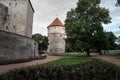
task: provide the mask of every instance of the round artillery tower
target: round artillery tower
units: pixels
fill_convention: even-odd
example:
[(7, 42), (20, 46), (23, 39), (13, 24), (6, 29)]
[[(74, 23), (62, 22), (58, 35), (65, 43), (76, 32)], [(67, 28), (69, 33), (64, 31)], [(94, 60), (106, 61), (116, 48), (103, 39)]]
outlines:
[(57, 18), (47, 27), (48, 29), (48, 37), (49, 43), (48, 48), (48, 52), (55, 53), (64, 53), (65, 51), (65, 28), (62, 22)]

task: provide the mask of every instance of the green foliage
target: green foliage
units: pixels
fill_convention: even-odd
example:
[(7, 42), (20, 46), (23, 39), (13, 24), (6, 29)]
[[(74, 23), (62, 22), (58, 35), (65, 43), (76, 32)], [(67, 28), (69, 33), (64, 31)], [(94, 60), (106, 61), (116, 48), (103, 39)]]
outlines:
[(117, 0), (116, 5), (114, 6), (120, 7), (120, 0)]
[[(110, 19), (111, 19), (109, 15), (109, 10), (101, 7), (99, 6), (100, 2), (100, 0), (79, 0), (77, 4), (77, 7), (74, 9), (70, 9), (72, 10), (67, 13), (67, 19), (65, 21), (66, 30), (67, 36), (66, 43), (67, 41), (66, 46), (66, 51), (86, 51), (89, 57), (89, 55), (90, 49), (93, 48), (93, 47), (99, 51), (100, 51), (103, 45), (105, 45), (102, 43), (106, 42), (103, 40), (105, 40), (103, 36), (105, 36), (104, 33), (102, 23), (106, 24), (110, 23)], [(94, 47), (95, 46), (96, 46), (98, 47)], [(97, 46), (96, 44), (97, 42)]]
[(49, 53), (48, 55), (52, 56), (56, 56), (69, 57), (86, 57), (88, 55), (80, 53), (75, 54), (77, 53)]
[(15, 70), (11, 71), (8, 72), (0, 75), (0, 80), (119, 80), (120, 78), (120, 70), (117, 69), (112, 65), (108, 63), (99, 61), (100, 60), (96, 60), (92, 61), (83, 63), (68, 65), (59, 65), (45, 66), (47, 67), (43, 66), (34, 66)]
[(95, 33), (94, 39), (93, 37), (92, 43), (95, 44), (94, 46), (97, 50), (100, 54), (101, 53), (101, 49), (104, 50), (115, 49), (116, 45), (116, 42), (115, 44), (117, 37), (112, 33), (114, 32), (106, 32), (100, 31), (102, 32), (99, 31), (96, 35)]
[(1, 65), (14, 64), (27, 62), (34, 60), (41, 60), (46, 58), (48, 56), (38, 56), (34, 57), (31, 57), (27, 59), (17, 59), (13, 60), (9, 59), (0, 59), (0, 65)]
[(116, 49), (120, 49), (120, 36), (118, 36), (116, 40), (116, 46), (117, 44)]
[(37, 40), (39, 44), (38, 47), (39, 51), (46, 51), (47, 49), (48, 42), (48, 38), (46, 36), (42, 36), (42, 35), (37, 33), (37, 34), (32, 35), (32, 38), (36, 40), (36, 42)]
[(105, 41), (106, 45), (104, 45), (104, 47), (106, 50), (111, 49), (115, 49), (116, 45), (116, 43), (115, 43), (117, 39), (117, 37), (112, 33), (114, 32), (105, 32), (105, 39), (106, 43)]
[(0, 65), (13, 64), (19, 63), (28, 62), (32, 60), (30, 59), (24, 59), (12, 60), (7, 59), (5, 60), (1, 60), (0, 58)]
[(120, 46), (120, 37), (119, 35), (117, 41)]

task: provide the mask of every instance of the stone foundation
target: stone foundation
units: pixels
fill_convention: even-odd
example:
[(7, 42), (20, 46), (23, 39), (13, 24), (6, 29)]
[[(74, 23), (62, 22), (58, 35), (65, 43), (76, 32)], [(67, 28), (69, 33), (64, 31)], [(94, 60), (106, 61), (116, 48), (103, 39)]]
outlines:
[(31, 38), (19, 35), (16, 34), (3, 31), (0, 30), (0, 59), (4, 60), (8, 60), (9, 58), (9, 60), (24, 59), (28, 59), (32, 57), (32, 58), (36, 56), (38, 56), (38, 43), (34, 40)]

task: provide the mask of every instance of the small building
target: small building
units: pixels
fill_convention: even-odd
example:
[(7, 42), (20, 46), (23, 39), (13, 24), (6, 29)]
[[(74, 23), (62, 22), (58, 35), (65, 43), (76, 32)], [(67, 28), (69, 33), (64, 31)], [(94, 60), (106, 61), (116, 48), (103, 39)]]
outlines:
[(47, 27), (48, 29), (48, 37), (49, 43), (48, 48), (48, 52), (53, 53), (64, 53), (65, 51), (65, 28), (62, 22), (57, 18)]

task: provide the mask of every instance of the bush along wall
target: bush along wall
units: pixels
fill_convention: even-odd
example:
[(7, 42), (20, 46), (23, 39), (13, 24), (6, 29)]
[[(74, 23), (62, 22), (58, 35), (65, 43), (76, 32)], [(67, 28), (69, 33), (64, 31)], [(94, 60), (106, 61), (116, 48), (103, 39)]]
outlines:
[(120, 78), (120, 70), (113, 65), (112, 65), (108, 63), (97, 60), (93, 60), (93, 61), (78, 64), (66, 65), (58, 65), (44, 66), (40, 66), (40, 65), (24, 68), (11, 71), (8, 72), (0, 75), (0, 80), (119, 80)]
[(8, 59), (4, 60), (0, 59), (0, 65), (2, 65), (13, 64), (20, 63), (29, 62), (33, 60), (41, 60), (47, 58), (47, 56), (34, 56), (36, 57), (31, 57), (27, 59), (23, 59), (11, 60)]

